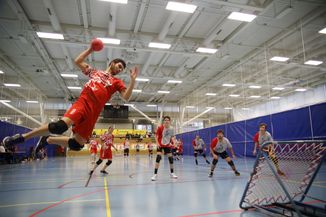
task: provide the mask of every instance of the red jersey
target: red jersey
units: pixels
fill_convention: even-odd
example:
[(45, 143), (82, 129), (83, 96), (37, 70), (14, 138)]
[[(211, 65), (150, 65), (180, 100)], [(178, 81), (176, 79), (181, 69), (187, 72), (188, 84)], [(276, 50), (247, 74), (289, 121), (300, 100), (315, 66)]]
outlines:
[(105, 133), (107, 134), (105, 134), (101, 136), (101, 141), (102, 139), (103, 143), (101, 147), (100, 154), (100, 158), (103, 159), (112, 159), (112, 152), (111, 147), (113, 144), (114, 136), (111, 134)]
[(85, 92), (97, 105), (99, 107), (103, 108), (105, 104), (117, 90), (118, 91), (120, 92), (126, 88), (122, 80), (119, 79), (114, 77), (110, 74), (104, 71), (97, 70), (90, 67), (83, 71), (83, 73), (91, 78), (84, 86), (82, 93)]
[(93, 153), (97, 153), (98, 142), (95, 140), (91, 140), (90, 143), (90, 152)]
[(113, 77), (109, 74), (103, 71), (98, 71), (89, 67), (83, 73), (89, 76), (90, 80), (85, 84), (83, 89), (79, 97), (75, 103), (68, 109), (64, 116), (70, 118), (74, 123), (73, 132), (78, 134), (82, 137), (87, 140), (92, 134), (92, 132), (99, 115), (103, 108), (105, 104), (111, 97), (117, 91), (121, 92), (126, 88), (124, 84), (120, 79)]

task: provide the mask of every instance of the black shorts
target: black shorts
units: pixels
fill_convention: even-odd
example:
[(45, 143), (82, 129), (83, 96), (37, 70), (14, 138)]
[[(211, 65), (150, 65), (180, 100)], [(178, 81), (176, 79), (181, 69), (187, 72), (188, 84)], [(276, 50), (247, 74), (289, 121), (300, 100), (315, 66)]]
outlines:
[(198, 149), (194, 150), (194, 153), (204, 154), (202, 153), (204, 152), (203, 149)]
[(172, 151), (170, 147), (157, 147), (157, 152), (163, 152), (164, 150), (164, 154), (172, 153)]
[(221, 153), (215, 152), (214, 150), (214, 154), (217, 154), (215, 155), (222, 157), (220, 158), (224, 159), (229, 157), (228, 153), (225, 151)]

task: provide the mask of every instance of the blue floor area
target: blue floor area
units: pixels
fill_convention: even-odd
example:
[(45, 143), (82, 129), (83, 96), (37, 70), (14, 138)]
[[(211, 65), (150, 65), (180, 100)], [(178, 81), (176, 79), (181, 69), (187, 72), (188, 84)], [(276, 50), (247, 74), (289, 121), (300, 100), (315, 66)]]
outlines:
[[(183, 162), (175, 161), (175, 173), (180, 177), (175, 180), (170, 179), (168, 161), (165, 156), (158, 174), (158, 179), (155, 183), (151, 181), (155, 160), (144, 156), (132, 156), (128, 159), (118, 156), (113, 158), (113, 164), (108, 168), (109, 175), (105, 176), (100, 174), (98, 169), (90, 182), (89, 187), (84, 187), (90, 166), (90, 158), (52, 158), (42, 161), (37, 161), (14, 165), (0, 165), (0, 217), (47, 216), (53, 217), (64, 216), (87, 217), (93, 216), (100, 217), (111, 216), (115, 217), (138, 216), (146, 217), (215, 216), (268, 216), (260, 212), (240, 210), (239, 203), (255, 159), (238, 159), (234, 161), (242, 176), (236, 177), (226, 162), (220, 159), (213, 178), (208, 178), (209, 167), (202, 158), (199, 158), (199, 165), (195, 166), (194, 157), (185, 156)], [(311, 190), (319, 197), (325, 200), (326, 186), (326, 167), (323, 166)]]

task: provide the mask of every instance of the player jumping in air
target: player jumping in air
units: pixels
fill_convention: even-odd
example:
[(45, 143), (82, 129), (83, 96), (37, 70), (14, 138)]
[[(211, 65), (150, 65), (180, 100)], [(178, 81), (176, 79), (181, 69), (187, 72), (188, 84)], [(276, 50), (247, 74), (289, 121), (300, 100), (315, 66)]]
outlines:
[(222, 159), (225, 159), (230, 166), (234, 172), (236, 176), (240, 176), (240, 174), (237, 170), (233, 162), (226, 151), (227, 147), (229, 149), (231, 153), (233, 158), (236, 158), (231, 144), (229, 140), (225, 137), (224, 138), (224, 134), (223, 130), (218, 130), (217, 133), (217, 137), (214, 138), (211, 142), (210, 149), (211, 153), (213, 156), (213, 160), (211, 168), (211, 173), (210, 171), (209, 177), (212, 177), (216, 166), (217, 165), (219, 156), (221, 156)]
[[(259, 150), (262, 144), (266, 142), (273, 142), (273, 139), (271, 135), (267, 130), (267, 124), (263, 123), (262, 122), (259, 126), (259, 131), (255, 134), (254, 139), (253, 138), (255, 144), (253, 152), (254, 155), (256, 155), (256, 151), (257, 147)], [(285, 174), (280, 170), (279, 166), (279, 162), (274, 150), (274, 145), (272, 144), (269, 145), (264, 147), (263, 151), (267, 153), (270, 159), (271, 159), (275, 166), (278, 174), (284, 176)]]
[(155, 167), (153, 176), (150, 180), (155, 181), (157, 180), (157, 174), (161, 159), (162, 159), (162, 152), (168, 156), (168, 158), (170, 165), (170, 177), (173, 178), (177, 178), (177, 177), (174, 172), (173, 164), (172, 147), (175, 142), (171, 140), (174, 136), (174, 131), (170, 125), (171, 123), (171, 119), (168, 115), (163, 118), (163, 125), (159, 126), (156, 132), (156, 142), (158, 146), (157, 149), (157, 154)]
[(192, 141), (193, 149), (194, 147), (194, 152), (195, 162), (197, 166), (198, 164), (198, 162), (197, 157), (198, 153), (203, 156), (207, 164), (209, 164), (211, 163), (207, 160), (205, 152), (206, 152), (206, 146), (205, 142), (201, 139), (199, 135), (196, 135), (196, 138)]
[[(65, 147), (69, 147), (71, 150), (80, 151), (86, 142), (90, 137), (95, 124), (99, 115), (105, 104), (115, 92), (119, 92), (124, 100), (128, 100), (132, 94), (132, 90), (135, 84), (135, 80), (138, 74), (138, 68), (136, 67), (130, 70), (130, 82), (128, 88), (126, 88), (122, 80), (115, 77), (119, 73), (123, 72), (126, 67), (126, 63), (121, 59), (115, 59), (111, 61), (107, 69), (103, 71), (93, 68), (85, 62), (86, 57), (90, 55), (93, 51), (92, 47), (90, 47), (84, 51), (75, 59), (75, 63), (82, 71), (86, 75), (90, 78), (88, 82), (85, 85), (78, 99), (67, 111), (62, 119), (56, 122), (45, 124), (38, 128), (24, 134), (17, 134), (13, 136), (4, 138), (3, 142), (6, 147), (10, 147), (16, 144), (22, 143), (27, 140), (37, 136), (44, 136), (52, 134), (62, 134), (68, 130), (68, 128), (72, 126), (73, 136), (49, 136), (46, 141), (50, 144), (57, 144)], [(36, 152), (46, 144), (41, 142), (36, 149)]]

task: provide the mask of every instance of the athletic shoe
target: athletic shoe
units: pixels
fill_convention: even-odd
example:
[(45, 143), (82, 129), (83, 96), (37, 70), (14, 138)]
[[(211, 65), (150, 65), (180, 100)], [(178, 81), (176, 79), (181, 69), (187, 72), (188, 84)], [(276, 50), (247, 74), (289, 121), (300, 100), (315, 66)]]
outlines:
[(207, 176), (210, 178), (214, 177), (213, 176), (213, 172), (209, 172), (211, 173)]
[(154, 174), (151, 178), (152, 181), (156, 181), (157, 179), (157, 174)]
[(177, 179), (178, 177), (175, 173), (171, 173), (170, 176), (172, 179)]
[(4, 138), (2, 142), (6, 149), (10, 149), (11, 146), (12, 148), (12, 146), (17, 144), (22, 143), (25, 141), (24, 137), (20, 134), (16, 134), (13, 136), (9, 136)]
[(234, 172), (236, 176), (240, 176), (240, 173), (237, 171)]
[(100, 173), (104, 174), (108, 174), (109, 173), (104, 170), (101, 170)]
[(40, 150), (46, 146), (48, 145), (47, 140), (47, 138), (50, 136), (42, 136), (40, 140), (35, 147), (35, 153), (36, 155), (39, 151)]
[(207, 164), (211, 164), (210, 163), (207, 159), (206, 162)]

